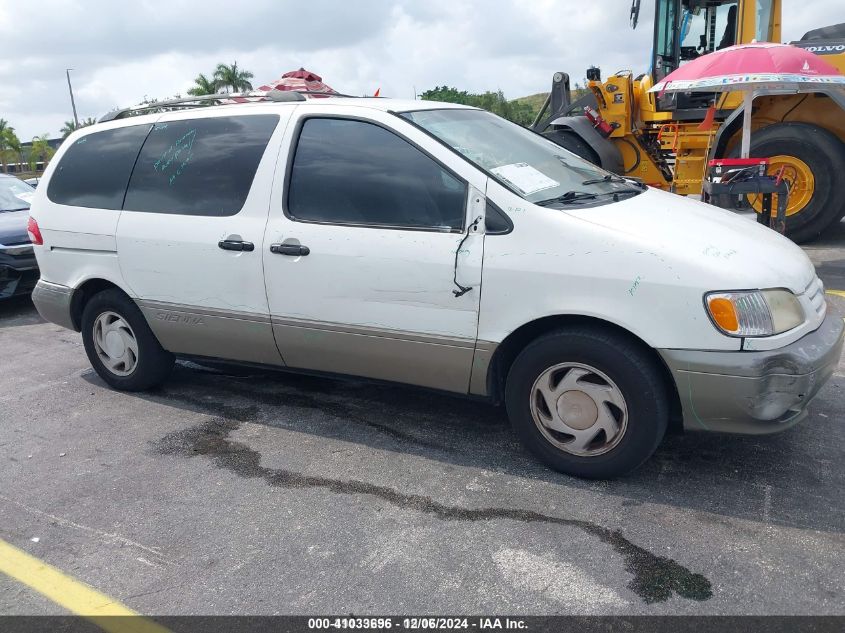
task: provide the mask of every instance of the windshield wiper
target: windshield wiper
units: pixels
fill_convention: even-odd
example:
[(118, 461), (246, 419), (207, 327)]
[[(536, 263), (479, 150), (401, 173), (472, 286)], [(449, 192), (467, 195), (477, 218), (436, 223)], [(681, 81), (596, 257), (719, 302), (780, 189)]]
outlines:
[(616, 202), (624, 195), (638, 195), (639, 189), (628, 189), (626, 190), (593, 193), (580, 191), (569, 191), (558, 197), (534, 203), (540, 206), (546, 206), (553, 203), (566, 204), (571, 204), (585, 200), (594, 199), (603, 196), (612, 196)]
[(22, 208), (4, 209), (0, 209), (0, 212), (8, 212), (21, 211), (28, 210), (31, 208), (29, 207), (24, 207)]
[(585, 180), (582, 183), (582, 185), (586, 185), (597, 184), (605, 182), (628, 182), (623, 178), (612, 174), (608, 174), (603, 177)]
[(593, 199), (602, 194), (571, 190), (573, 191), (568, 191), (560, 196), (538, 202), (535, 204), (544, 205), (554, 203), (563, 203), (565, 204), (577, 202), (582, 200)]
[(616, 182), (635, 186), (640, 189), (645, 189), (648, 187), (642, 181), (635, 179), (620, 176), (612, 174), (608, 174), (600, 178), (589, 179), (582, 182), (582, 185), (586, 185), (597, 184), (607, 182)]

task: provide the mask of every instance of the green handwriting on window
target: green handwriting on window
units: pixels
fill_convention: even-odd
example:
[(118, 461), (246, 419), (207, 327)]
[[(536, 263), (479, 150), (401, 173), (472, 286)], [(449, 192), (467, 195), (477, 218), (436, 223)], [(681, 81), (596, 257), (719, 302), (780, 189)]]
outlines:
[(185, 171), (193, 156), (193, 152), (192, 147), (197, 133), (196, 129), (191, 129), (172, 144), (165, 150), (153, 164), (154, 170), (166, 176), (168, 181), (169, 185), (173, 185), (177, 178)]

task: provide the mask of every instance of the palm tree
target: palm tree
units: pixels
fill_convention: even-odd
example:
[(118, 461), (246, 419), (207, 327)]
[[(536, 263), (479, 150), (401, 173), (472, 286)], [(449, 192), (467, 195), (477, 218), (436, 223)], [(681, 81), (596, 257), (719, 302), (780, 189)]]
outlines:
[(6, 144), (8, 147), (8, 152), (16, 161), (20, 161), (15, 171), (21, 171), (23, 162), (22, 149), (21, 142), (12, 128), (7, 128), (3, 134), (5, 136)]
[(218, 64), (213, 75), (217, 88), (231, 88), (231, 92), (238, 92), (252, 90), (252, 85), (249, 80), (253, 79), (253, 75), (251, 72), (239, 69), (236, 61), (230, 66), (223, 64)]
[(215, 94), (218, 88), (215, 79), (210, 79), (201, 72), (195, 79), (195, 86), (191, 88), (187, 91), (188, 94), (194, 96), (200, 96), (204, 95)]
[(0, 118), (0, 163), (2, 163), (4, 173), (8, 173), (8, 165), (7, 161), (8, 151), (10, 150), (9, 141), (9, 135), (14, 133), (14, 128), (10, 127), (5, 119)]
[(49, 161), (52, 157), (55, 151), (49, 144), (48, 139), (47, 133), (33, 137), (30, 149), (30, 158), (29, 162), (31, 171), (36, 171), (37, 162), (43, 161), (45, 170)]
[(78, 125), (72, 120), (66, 121), (60, 131), (62, 138), (65, 138), (78, 129), (92, 125), (96, 123), (95, 119), (91, 117), (81, 120)]
[(62, 135), (62, 138), (65, 138), (78, 128), (74, 120), (64, 121), (64, 124), (60, 130), (60, 134)]

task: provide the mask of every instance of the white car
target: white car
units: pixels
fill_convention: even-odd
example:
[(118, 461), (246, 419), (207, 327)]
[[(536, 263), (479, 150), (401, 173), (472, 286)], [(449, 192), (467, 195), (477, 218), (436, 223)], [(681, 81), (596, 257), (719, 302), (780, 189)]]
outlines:
[(394, 381), (504, 402), (517, 435), (534, 454), (553, 469), (585, 477), (613, 477), (635, 468), (653, 453), (673, 418), (687, 429), (763, 434), (787, 428), (805, 417), (808, 404), (838, 365), (843, 341), (843, 320), (827, 314), (823, 287), (806, 255), (789, 240), (747, 219), (606, 173), (540, 136), (482, 110), (440, 103), (378, 99), (303, 99), (299, 101), (222, 105), (118, 119), (72, 133), (52, 160), (32, 204), (30, 231), (42, 277), (32, 297), (44, 319), (81, 332), (90, 362), (105, 382), (120, 390), (143, 390), (165, 381), (178, 355)]

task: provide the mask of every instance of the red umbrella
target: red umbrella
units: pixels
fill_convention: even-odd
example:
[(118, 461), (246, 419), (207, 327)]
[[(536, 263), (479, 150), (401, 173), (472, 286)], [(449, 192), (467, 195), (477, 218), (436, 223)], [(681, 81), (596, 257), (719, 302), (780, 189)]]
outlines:
[(747, 158), (749, 152), (752, 102), (755, 96), (768, 93), (825, 92), (838, 100), (845, 99), (845, 78), (839, 70), (811, 52), (791, 45), (767, 43), (752, 43), (729, 47), (703, 56), (680, 67), (655, 85), (649, 92), (720, 92), (743, 91), (745, 96), (742, 147), (742, 157)]
[(261, 86), (257, 90), (268, 92), (272, 90), (289, 91), (312, 92), (331, 94), (336, 94), (336, 91), (322, 81), (320, 76), (301, 67), (299, 70), (292, 71), (285, 73), (277, 80)]

